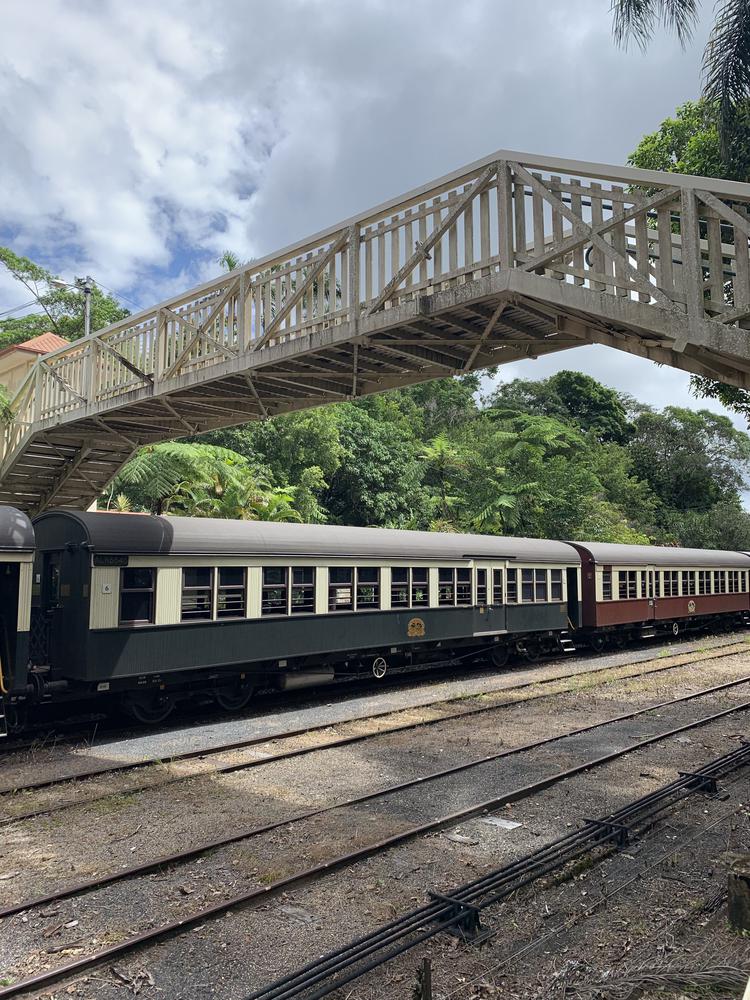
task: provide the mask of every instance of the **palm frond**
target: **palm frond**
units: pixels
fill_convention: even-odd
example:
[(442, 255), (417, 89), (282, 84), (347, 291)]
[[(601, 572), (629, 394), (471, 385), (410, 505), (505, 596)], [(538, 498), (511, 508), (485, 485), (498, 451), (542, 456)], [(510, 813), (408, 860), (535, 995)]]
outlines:
[(718, 107), (722, 157), (727, 161), (730, 153), (729, 143), (737, 106), (750, 97), (750, 3), (746, 0), (721, 0), (717, 5), (716, 19), (704, 52), (703, 63), (703, 84), (704, 96)]
[(690, 40), (698, 17), (698, 0), (612, 0), (611, 9), (613, 17), (613, 32), (616, 43), (626, 49), (631, 40), (635, 41), (641, 49), (645, 49), (652, 38), (656, 27), (662, 25), (669, 30), (674, 31), (683, 47)]

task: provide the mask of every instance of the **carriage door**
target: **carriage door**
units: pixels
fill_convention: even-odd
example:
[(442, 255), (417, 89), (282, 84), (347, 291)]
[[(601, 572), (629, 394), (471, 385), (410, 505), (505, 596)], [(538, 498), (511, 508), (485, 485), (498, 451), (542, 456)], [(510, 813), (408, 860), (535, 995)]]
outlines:
[(31, 642), (31, 660), (36, 665), (51, 665), (50, 658), (51, 650), (55, 648), (54, 637), (59, 627), (59, 614), (61, 606), (61, 585), (62, 551), (52, 551), (43, 553), (41, 570), (40, 605), (32, 609)]
[(646, 616), (646, 620), (654, 620), (656, 617), (656, 601), (657, 597), (655, 589), (655, 571), (654, 567), (648, 567), (646, 571), (647, 583), (647, 587), (648, 607)]
[(579, 572), (577, 567), (568, 567), (566, 571), (567, 599), (568, 617), (570, 625), (574, 628), (578, 628), (581, 624), (580, 615), (578, 585), (578, 578)]

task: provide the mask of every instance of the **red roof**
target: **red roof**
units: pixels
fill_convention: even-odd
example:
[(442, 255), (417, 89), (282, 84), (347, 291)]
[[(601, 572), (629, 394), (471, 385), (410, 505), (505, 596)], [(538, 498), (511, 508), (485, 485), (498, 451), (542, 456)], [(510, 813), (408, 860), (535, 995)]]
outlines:
[(46, 354), (68, 345), (70, 343), (65, 339), (52, 332), (46, 332), (25, 342), (9, 346), (0, 351), (0, 358), (14, 351), (18, 350), (40, 355)]

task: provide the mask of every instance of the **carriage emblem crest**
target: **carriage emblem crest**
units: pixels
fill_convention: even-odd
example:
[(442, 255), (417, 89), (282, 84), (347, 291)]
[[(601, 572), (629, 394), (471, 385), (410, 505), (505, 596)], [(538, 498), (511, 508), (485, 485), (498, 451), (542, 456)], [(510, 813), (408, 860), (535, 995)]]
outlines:
[(424, 637), (425, 633), (425, 624), (423, 620), (419, 618), (413, 618), (408, 622), (407, 631), (407, 637)]
[(696, 605), (695, 601), (691, 599), (688, 603), (687, 608), (689, 614), (694, 614), (696, 610)]

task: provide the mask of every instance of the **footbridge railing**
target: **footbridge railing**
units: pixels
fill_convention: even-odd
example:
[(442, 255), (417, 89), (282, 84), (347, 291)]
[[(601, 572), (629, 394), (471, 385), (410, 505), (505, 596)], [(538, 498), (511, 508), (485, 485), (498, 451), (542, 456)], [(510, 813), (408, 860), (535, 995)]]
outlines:
[[(382, 340), (377, 347), (356, 338), (386, 330), (403, 306), (453, 293), (454, 301), (488, 300), (486, 290), (505, 275), (507, 293), (554, 304), (553, 310), (602, 335), (632, 328), (647, 345), (649, 334), (673, 354), (691, 353), (692, 342), (707, 350), (707, 331), (719, 338), (715, 369), (704, 359), (702, 369), (730, 379), (743, 330), (750, 320), (750, 185), (501, 151), (302, 241), (134, 315), (40, 359), (12, 401), (14, 421), (5, 431), (0, 454), (0, 482), (34, 433), (83, 420), (96, 422), (146, 396), (169, 398), (188, 384), (210, 383), (229, 371), (241, 373), (246, 394), (257, 401), (258, 416), (283, 410), (289, 397), (314, 385), (311, 402), (357, 395), (374, 365), (405, 372), (424, 344), (425, 328), (401, 326), (398, 344)], [(295, 342), (308, 354), (316, 338), (338, 327), (349, 331), (354, 358), (350, 391), (342, 391), (336, 363), (303, 374), (290, 365), (274, 374), (266, 365), (285, 344), (284, 358), (293, 358)], [(485, 349), (496, 327), (470, 321), (464, 333), (473, 338), (434, 371), (435, 375), (489, 364)], [(461, 331), (461, 320), (455, 315), (445, 344)], [(180, 411), (174, 426), (185, 434), (184, 412)], [(440, 339), (433, 330), (429, 345), (439, 353)], [(369, 370), (365, 360), (369, 347), (375, 352)], [(736, 369), (743, 380), (750, 364)], [(326, 374), (332, 385), (326, 398)]]

